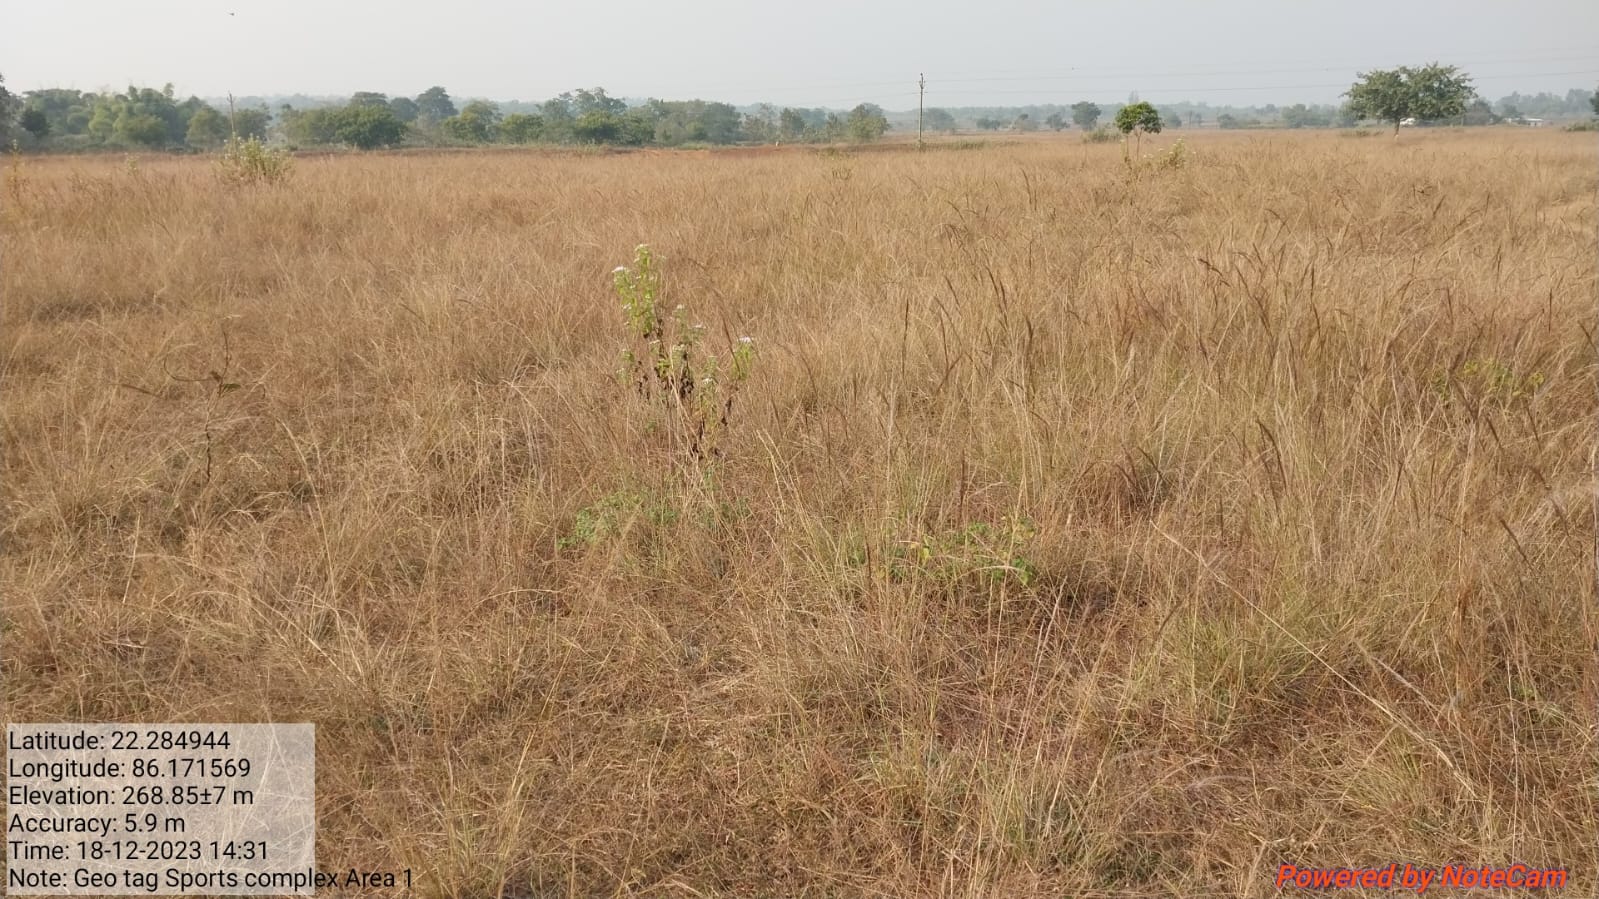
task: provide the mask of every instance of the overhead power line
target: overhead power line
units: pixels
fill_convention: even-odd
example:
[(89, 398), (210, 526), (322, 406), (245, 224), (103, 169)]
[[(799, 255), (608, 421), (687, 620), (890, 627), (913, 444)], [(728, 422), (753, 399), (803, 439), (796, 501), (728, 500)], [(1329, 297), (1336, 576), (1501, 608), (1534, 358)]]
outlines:
[[(1221, 71), (1190, 70), (1186, 71), (1148, 72), (1137, 71), (1135, 77), (1204, 77), (1246, 75), (1289, 74), (1312, 72), (1344, 72), (1362, 68), (1362, 66), (1320, 66), (1316, 67), (1261, 70), (1247, 69), (1233, 69)], [(1100, 78), (1125, 80), (1130, 76), (1119, 73), (1092, 74), (1085, 70), (1074, 69), (1071, 74), (1014, 75), (971, 77), (958, 77), (934, 80), (929, 83), (934, 85), (985, 82), (1071, 80)], [(1496, 63), (1480, 62), (1469, 65), (1486, 65), (1533, 62), (1547, 63), (1556, 62), (1587, 61), (1599, 62), (1599, 50), (1591, 54), (1573, 57), (1506, 60)]]
[[(1191, 85), (1156, 87), (1135, 86), (1140, 93), (1164, 92), (1173, 93), (1201, 93), (1281, 90), (1306, 90), (1348, 87), (1351, 82), (1347, 81), (1312, 84), (1282, 84), (1215, 86), (1199, 86)], [(1585, 70), (1512, 74), (1481, 76), (1471, 76), (1474, 82), (1507, 80), (1540, 77), (1599, 75), (1599, 68)], [(999, 88), (956, 88), (936, 91), (938, 95), (959, 94), (1039, 94), (1041, 89)]]

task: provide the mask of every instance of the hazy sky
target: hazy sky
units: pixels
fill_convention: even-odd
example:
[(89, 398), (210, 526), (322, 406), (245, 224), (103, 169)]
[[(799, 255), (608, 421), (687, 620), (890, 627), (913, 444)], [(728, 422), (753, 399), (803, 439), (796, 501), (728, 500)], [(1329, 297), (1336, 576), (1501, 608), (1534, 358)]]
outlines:
[(569, 3), (387, 0), (98, 0), (13, 0), (0, 20), (0, 72), (12, 90), (68, 86), (88, 90), (173, 82), (181, 95), (348, 94), (359, 89), (410, 95), (439, 83), (457, 97), (540, 100), (574, 87), (604, 85), (612, 95), (845, 107), (867, 100), (895, 110), (915, 107), (915, 75), (926, 72), (928, 106), (1021, 105), (1037, 102), (1120, 101), (1136, 89), (1145, 100), (1248, 104), (1334, 101), (1359, 69), (1433, 61), (1459, 64), (1475, 76), (1482, 95), (1599, 85), (1599, 0), (1243, 0), (1044, 3), (1012, 0), (812, 0), (782, 4), (720, 0), (589, 0)]

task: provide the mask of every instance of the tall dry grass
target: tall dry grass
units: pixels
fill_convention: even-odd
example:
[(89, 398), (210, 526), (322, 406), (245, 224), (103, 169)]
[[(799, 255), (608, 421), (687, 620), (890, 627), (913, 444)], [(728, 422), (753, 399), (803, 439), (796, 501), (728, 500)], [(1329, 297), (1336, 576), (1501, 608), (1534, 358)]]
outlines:
[[(1189, 136), (1190, 163), (1128, 174), (1118, 148), (1049, 141), (924, 153), (563, 156), (466, 154), (303, 159), (285, 188), (232, 187), (200, 160), (27, 159), (5, 185), (3, 291), (5, 696), (10, 720), (311, 720), (319, 726), (319, 858), (325, 867), (412, 867), (424, 895), (1268, 895), (1277, 864), (1525, 863), (1571, 867), (1573, 896), (1596, 889), (1594, 446), (1595, 150), (1584, 135), (1491, 132), (1382, 138)], [(750, 334), (761, 355), (712, 461), (672, 452), (669, 416), (616, 381), (622, 317), (608, 274), (647, 241), (666, 269), (667, 299), (706, 323), (710, 350)]]

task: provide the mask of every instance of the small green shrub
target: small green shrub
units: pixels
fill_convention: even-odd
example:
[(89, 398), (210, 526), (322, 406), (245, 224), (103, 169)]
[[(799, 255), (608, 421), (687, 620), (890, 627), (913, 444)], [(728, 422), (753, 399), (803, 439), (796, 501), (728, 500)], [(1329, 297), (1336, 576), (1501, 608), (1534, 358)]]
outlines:
[(8, 190), (12, 198), (13, 205), (20, 208), (23, 203), (23, 194), (25, 183), (22, 154), (19, 142), (14, 139), (10, 146), (10, 164), (6, 179)]
[(1183, 140), (1179, 137), (1172, 146), (1156, 157), (1155, 161), (1158, 167), (1165, 169), (1180, 169), (1185, 167), (1192, 158)]
[(704, 324), (690, 323), (685, 307), (679, 304), (668, 314), (662, 310), (660, 273), (648, 245), (636, 248), (634, 267), (618, 266), (613, 272), (614, 285), (620, 298), (629, 345), (622, 352), (621, 378), (630, 382), (642, 397), (664, 411), (671, 425), (675, 448), (693, 462), (721, 456), (718, 443), (733, 414), (735, 399), (750, 376), (756, 353), (752, 337), (740, 337), (725, 359), (706, 352), (701, 346), (705, 333)]
[(1006, 516), (998, 524), (974, 523), (961, 528), (923, 536), (903, 542), (888, 557), (887, 573), (891, 579), (903, 580), (914, 576), (931, 579), (951, 588), (968, 581), (994, 587), (1002, 586), (1029, 587), (1037, 580), (1038, 570), (1027, 554), (1037, 534), (1036, 528), (1025, 518)]
[(1505, 404), (1533, 397), (1546, 382), (1546, 376), (1541, 372), (1522, 373), (1494, 358), (1468, 360), (1450, 372), (1438, 372), (1432, 376), (1430, 385), (1435, 394), (1446, 403), (1460, 396), (1471, 403), (1486, 402)]
[(568, 534), (557, 539), (557, 548), (561, 550), (588, 548), (602, 544), (624, 532), (631, 521), (641, 519), (657, 526), (668, 526), (677, 522), (678, 512), (666, 503), (643, 493), (623, 491), (607, 495), (595, 503), (578, 510)]
[(1117, 133), (1108, 126), (1101, 126), (1086, 132), (1082, 136), (1082, 142), (1089, 144), (1100, 144), (1113, 142), (1119, 139)]
[(218, 176), (229, 184), (277, 184), (286, 180), (292, 171), (292, 158), (286, 150), (268, 147), (258, 138), (241, 139), (234, 135), (224, 145), (223, 151), (218, 161)]

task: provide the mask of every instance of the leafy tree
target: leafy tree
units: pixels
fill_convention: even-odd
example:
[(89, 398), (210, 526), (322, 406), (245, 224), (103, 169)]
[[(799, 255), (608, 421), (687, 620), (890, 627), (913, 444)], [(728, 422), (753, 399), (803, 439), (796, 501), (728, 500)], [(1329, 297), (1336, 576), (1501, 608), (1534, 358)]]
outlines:
[(282, 119), (284, 135), (292, 143), (298, 145), (332, 144), (338, 140), (337, 133), (340, 115), (340, 110), (335, 108), (319, 108), (307, 110), (297, 110), (290, 106), (285, 105), (282, 111)]
[(1574, 88), (1561, 95), (1548, 92), (1526, 95), (1515, 92), (1501, 99), (1500, 103), (1514, 105), (1522, 116), (1541, 117), (1573, 117), (1587, 114), (1592, 108), (1591, 104), (1594, 94), (1585, 89)]
[(117, 138), (125, 142), (155, 148), (166, 145), (168, 137), (168, 126), (159, 116), (148, 113), (137, 113), (130, 115), (123, 115), (117, 118), (114, 127), (114, 133)]
[(386, 94), (377, 92), (359, 91), (352, 96), (349, 106), (389, 106), (389, 100)]
[(1462, 116), (1463, 124), (1471, 126), (1483, 126), (1495, 124), (1499, 121), (1499, 117), (1494, 113), (1490, 105), (1482, 97), (1473, 100)]
[(500, 112), (495, 104), (480, 100), (471, 102), (456, 116), (443, 120), (440, 125), (448, 135), (458, 140), (480, 143), (487, 143), (494, 139), (500, 120)]
[(622, 122), (619, 116), (609, 112), (595, 109), (584, 113), (576, 117), (572, 125), (572, 133), (580, 143), (602, 144), (617, 143), (622, 135)]
[(542, 117), (532, 114), (513, 113), (504, 117), (499, 126), (499, 136), (505, 143), (526, 144), (538, 141), (542, 135), (543, 123)]
[(395, 146), (402, 142), (407, 126), (398, 120), (386, 106), (349, 106), (334, 112), (334, 137), (340, 142), (364, 150)]
[(432, 123), (437, 123), (457, 114), (457, 108), (444, 87), (433, 86), (416, 96), (417, 118)]
[(881, 108), (874, 104), (862, 103), (851, 110), (846, 121), (847, 130), (851, 139), (858, 141), (872, 141), (880, 138), (888, 131), (889, 124)]
[(190, 117), (186, 133), (186, 143), (195, 148), (210, 148), (220, 145), (229, 135), (227, 120), (211, 106), (205, 106)]
[(246, 108), (234, 110), (230, 126), (231, 130), (237, 134), (239, 138), (265, 140), (271, 123), (271, 115), (265, 108)]
[(977, 117), (973, 123), (979, 130), (997, 130), (1004, 125), (1003, 121), (997, 118), (989, 117)]
[(776, 126), (755, 114), (751, 113), (744, 115), (740, 129), (746, 140), (751, 142), (764, 144), (773, 142), (776, 134)]
[(574, 113), (579, 116), (592, 112), (603, 112), (620, 117), (627, 109), (626, 103), (619, 99), (609, 97), (602, 86), (591, 89), (577, 89), (571, 96)]
[(1162, 129), (1161, 117), (1152, 105), (1146, 102), (1141, 101), (1123, 107), (1115, 116), (1115, 127), (1125, 135), (1134, 135), (1141, 148), (1141, 136), (1146, 133), (1159, 133)]
[(132, 145), (154, 148), (182, 144), (186, 138), (188, 120), (206, 104), (193, 96), (180, 104), (175, 99), (171, 84), (160, 91), (130, 86), (125, 92), (116, 94), (80, 95), (78, 104), (72, 111), (72, 120), (78, 124), (74, 133), (86, 134), (95, 143)]
[(1404, 67), (1358, 74), (1359, 79), (1346, 94), (1352, 108), (1360, 117), (1392, 122), (1396, 138), (1404, 119), (1435, 120), (1451, 118), (1461, 115), (1474, 93), (1469, 76), (1458, 72), (1456, 67), (1433, 63), (1420, 68)]
[(45, 89), (27, 93), (28, 108), (39, 111), (45, 116), (50, 135), (87, 136), (87, 125), (91, 115), (95, 95), (67, 89)]
[(571, 138), (575, 118), (572, 107), (570, 94), (564, 94), (546, 101), (541, 107), (545, 140), (563, 142)]
[(784, 108), (779, 115), (779, 129), (782, 136), (791, 140), (798, 140), (804, 136), (806, 129), (806, 121), (800, 112), (792, 108)]
[(621, 118), (621, 133), (618, 142), (630, 146), (640, 146), (650, 143), (655, 137), (657, 124), (653, 110), (645, 107), (628, 110)]
[(1054, 112), (1045, 118), (1045, 125), (1055, 131), (1059, 131), (1064, 128), (1067, 120), (1058, 112)]
[(777, 111), (769, 104), (763, 103), (758, 105), (754, 111), (745, 115), (742, 124), (742, 131), (746, 140), (761, 143), (770, 143), (778, 138)]
[(1299, 128), (1314, 127), (1317, 123), (1316, 113), (1303, 103), (1290, 106), (1282, 109), (1280, 114), (1283, 122), (1289, 128)]
[(1164, 127), (1170, 129), (1180, 129), (1182, 126), (1182, 115), (1174, 110), (1167, 110), (1160, 113), (1161, 120)]
[(419, 114), (419, 108), (415, 101), (406, 97), (393, 97), (388, 102), (388, 106), (391, 111), (399, 120), (408, 124), (415, 121)]
[(946, 110), (939, 107), (925, 110), (924, 117), (924, 126), (926, 130), (949, 133), (953, 133), (958, 127), (954, 116)]
[(3, 75), (0, 75), (0, 139), (8, 139), (10, 135), (10, 122), (18, 103), (17, 97), (8, 90), (4, 85)]
[(97, 100), (93, 105), (90, 120), (86, 123), (85, 131), (93, 140), (102, 143), (108, 142), (113, 138), (116, 124), (117, 114), (116, 109), (109, 103)]
[(653, 124), (653, 139), (660, 144), (671, 146), (693, 141), (702, 141), (706, 140), (703, 116), (705, 104), (701, 101), (671, 102), (653, 99), (647, 105)]
[(714, 144), (729, 144), (738, 142), (741, 138), (742, 118), (735, 108), (729, 104), (717, 102), (710, 102), (703, 105), (701, 120), (704, 135), (703, 139)]
[(42, 140), (49, 136), (51, 129), (48, 117), (43, 110), (29, 105), (22, 113), (19, 119), (19, 125), (37, 140)]
[(1071, 106), (1072, 122), (1085, 131), (1091, 131), (1096, 127), (1102, 111), (1098, 105), (1087, 101), (1080, 101)]
[(1037, 125), (1028, 113), (1021, 113), (1016, 117), (1011, 126), (1013, 130), (1020, 132), (1030, 132), (1036, 130)]
[(1595, 115), (1599, 117), (1599, 87), (1596, 87), (1594, 94), (1591, 96), (1589, 101)]
[(486, 123), (474, 116), (457, 115), (443, 120), (438, 124), (442, 133), (453, 140), (470, 143), (484, 143), (490, 140), (491, 135)]

